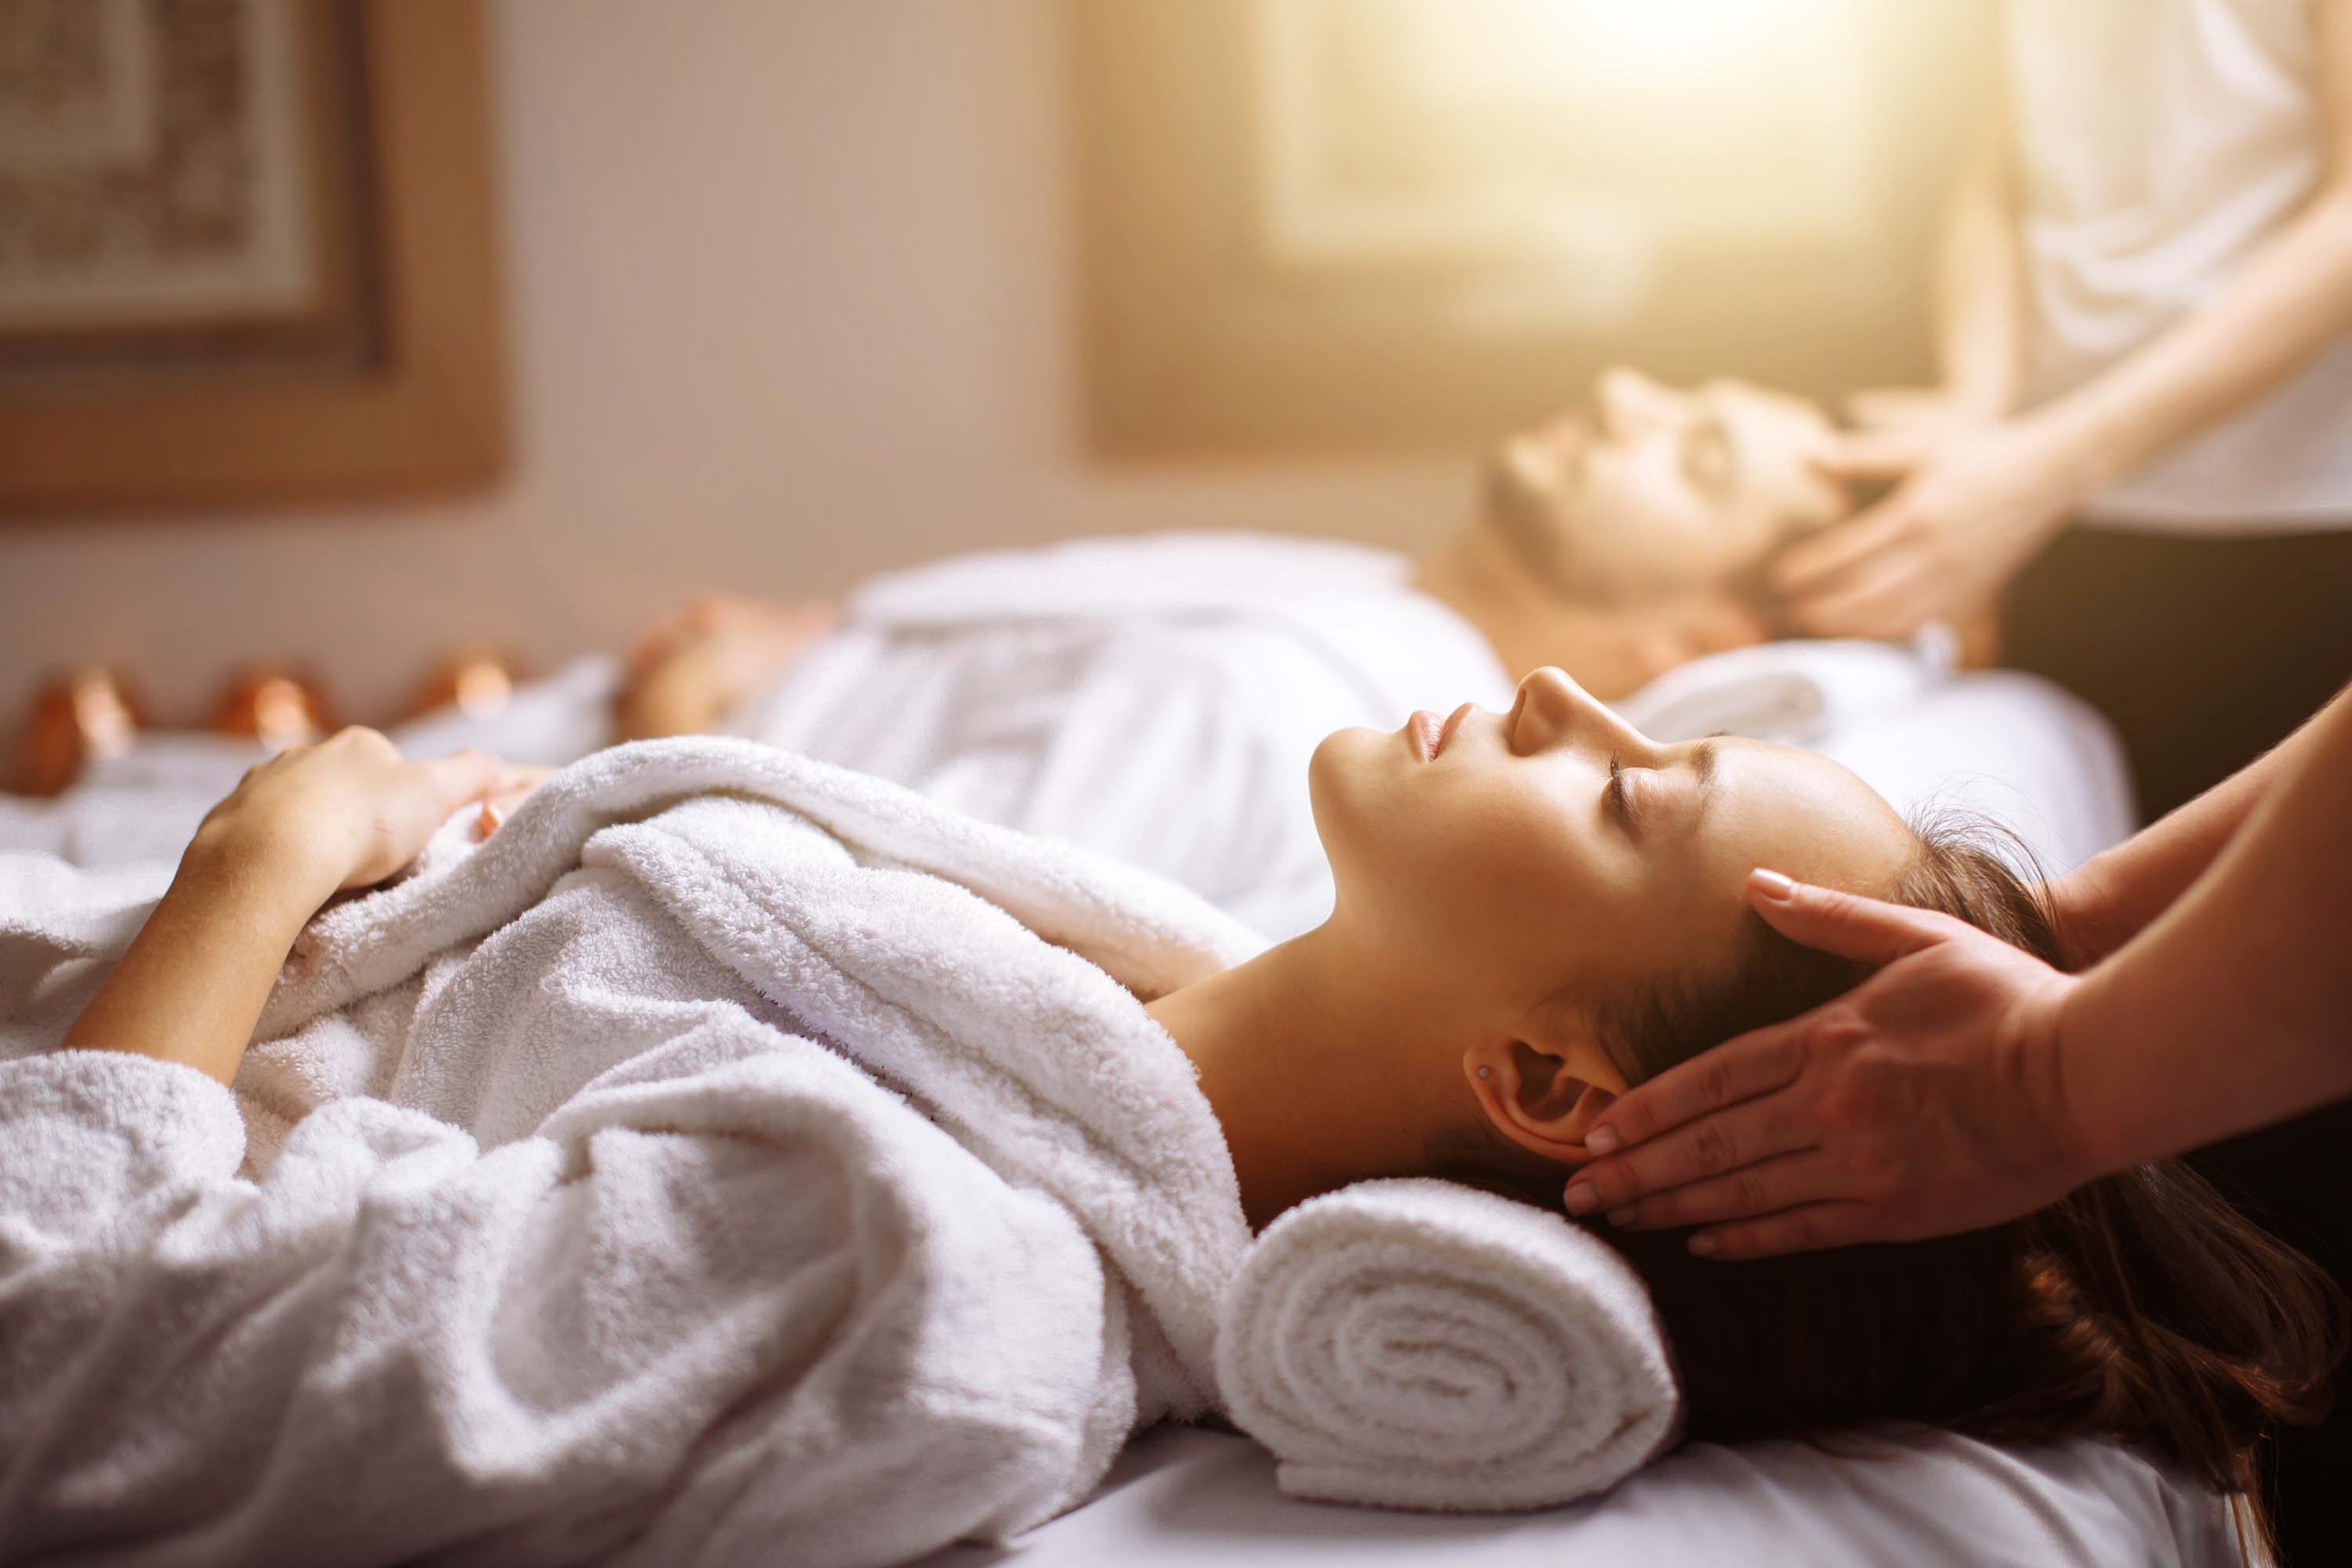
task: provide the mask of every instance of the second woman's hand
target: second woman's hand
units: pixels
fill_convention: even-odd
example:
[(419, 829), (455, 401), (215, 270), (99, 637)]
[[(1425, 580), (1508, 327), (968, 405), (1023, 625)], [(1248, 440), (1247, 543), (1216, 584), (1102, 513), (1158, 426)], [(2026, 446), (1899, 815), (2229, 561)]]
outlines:
[(492, 797), (511, 777), (494, 758), (470, 752), (429, 761), (406, 762), (385, 736), (353, 728), (259, 763), (209, 813), (183, 855), (176, 876), (125, 953), (62, 1040), (60, 1048), (118, 1052), (191, 1067), (225, 1084), (232, 1082), (287, 952), (309, 918), (336, 891), (382, 881), (411, 862), (437, 828), (466, 804)]
[(1759, 871), (1749, 881), (1750, 904), (1791, 940), (1879, 967), (1854, 991), (1797, 1018), (1749, 1033), (1675, 1067), (1623, 1096), (1599, 1119), (1586, 1144), (1607, 1154), (1579, 1171), (1565, 1191), (1568, 1208), (1638, 1229), (1701, 1226), (1692, 1250), (1728, 1259), (1955, 1233), (2006, 1221), (2048, 1204), (2099, 1173), (2064, 1102), (2057, 1068), (2059, 1009), (2074, 981), (1995, 937), (1939, 914), (1812, 888)]
[(190, 853), (263, 859), (299, 886), (299, 899), (314, 910), (337, 891), (381, 882), (413, 861), (435, 831), (459, 807), (495, 795), (513, 773), (489, 755), (473, 750), (425, 761), (406, 761), (388, 739), (375, 731), (351, 727), (312, 745), (293, 748), (255, 767), (205, 817)]

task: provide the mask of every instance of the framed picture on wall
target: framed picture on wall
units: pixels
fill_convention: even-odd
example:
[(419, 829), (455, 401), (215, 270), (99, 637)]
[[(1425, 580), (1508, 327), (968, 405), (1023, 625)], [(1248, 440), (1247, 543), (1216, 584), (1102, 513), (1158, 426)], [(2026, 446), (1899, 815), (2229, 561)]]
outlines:
[(0, 0), (0, 510), (21, 516), (108, 509), (166, 510), (366, 498), (466, 489), (489, 481), (502, 468), (507, 446), (484, 18), (480, 0)]

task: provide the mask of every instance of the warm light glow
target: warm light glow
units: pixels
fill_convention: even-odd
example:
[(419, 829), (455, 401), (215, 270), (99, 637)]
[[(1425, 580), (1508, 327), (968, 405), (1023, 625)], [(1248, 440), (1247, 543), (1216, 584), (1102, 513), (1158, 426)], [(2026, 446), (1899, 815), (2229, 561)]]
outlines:
[(1853, 23), (1852, 7), (1839, 0), (1441, 0), (1436, 4), (1408, 4), (1399, 15), (1429, 76), (1463, 93), (1556, 93), (1566, 81), (1584, 77), (1616, 79), (1635, 97), (1678, 97), (1685, 85), (1757, 76), (1816, 48), (1821, 29)]
[(1660, 252), (1682, 238), (1738, 242), (1849, 234), (1868, 208), (1859, 0), (1258, 0), (1261, 208), (1269, 253), (1286, 262), (1312, 266), (1479, 259), (1488, 274), (1470, 287), (1493, 294), (1496, 274), (1517, 264), (1555, 305), (1601, 320), (1633, 308)]

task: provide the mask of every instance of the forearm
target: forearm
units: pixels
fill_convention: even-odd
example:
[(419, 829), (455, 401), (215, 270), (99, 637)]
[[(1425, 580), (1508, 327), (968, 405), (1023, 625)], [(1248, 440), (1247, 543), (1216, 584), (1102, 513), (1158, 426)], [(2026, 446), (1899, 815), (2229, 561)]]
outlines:
[(2243, 266), (2223, 293), (2078, 389), (2053, 401), (2028, 416), (2084, 494), (2090, 494), (2133, 471), (2154, 456), (2227, 416), (2292, 374), (2352, 325), (2352, 189), (2332, 184)]
[(2352, 701), (2340, 697), (2304, 731), (2294, 754), (2283, 755), (2273, 784), (2204, 875), (2147, 929), (2073, 985), (2059, 1011), (2055, 1056), (2067, 1113), (2102, 1169), (2116, 1169), (2287, 1117), (2352, 1091), (2352, 823), (2342, 804), (2352, 792)]
[(2049, 892), (2067, 943), (2082, 962), (2094, 961), (2116, 950), (2158, 918), (2212, 864), (2249, 816), (2275, 788), (2280, 779), (2298, 766), (2334, 716), (2352, 709), (2352, 687), (2269, 752), (2124, 843), (2103, 853), (2050, 885)]
[(2273, 783), (2278, 762), (2286, 754), (2282, 747), (2131, 837), (2050, 884), (2049, 894), (2074, 967), (2095, 961), (2118, 949), (2159, 917), (2210, 867)]
[(1987, 102), (1979, 129), (1941, 220), (1935, 267), (1936, 336), (1940, 377), (1946, 388), (1982, 417), (1997, 417), (2011, 410), (2018, 396), (2021, 302), (2014, 216), (1999, 98)]
[(228, 841), (201, 830), (182, 860), (174, 880), (107, 981), (67, 1034), (63, 1047), (124, 1051), (192, 1066), (224, 1083), (232, 1080), (283, 961), (305, 921), (334, 890), (334, 882), (292, 845)]

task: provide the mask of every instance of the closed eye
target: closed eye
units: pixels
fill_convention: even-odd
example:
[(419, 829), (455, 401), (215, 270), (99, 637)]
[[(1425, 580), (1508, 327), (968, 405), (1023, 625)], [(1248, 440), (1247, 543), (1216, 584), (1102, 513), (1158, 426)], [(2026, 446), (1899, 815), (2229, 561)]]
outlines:
[(1631, 822), (1621, 757), (1612, 754), (1609, 763), (1609, 781), (1608, 791), (1612, 807), (1622, 821)]
[(1682, 464), (1685, 476), (1693, 484), (1712, 496), (1721, 496), (1728, 489), (1731, 479), (1732, 452), (1727, 431), (1720, 419), (1705, 419), (1686, 427), (1682, 443)]

